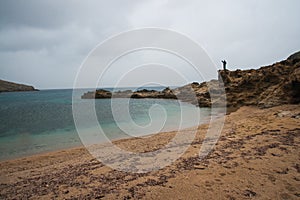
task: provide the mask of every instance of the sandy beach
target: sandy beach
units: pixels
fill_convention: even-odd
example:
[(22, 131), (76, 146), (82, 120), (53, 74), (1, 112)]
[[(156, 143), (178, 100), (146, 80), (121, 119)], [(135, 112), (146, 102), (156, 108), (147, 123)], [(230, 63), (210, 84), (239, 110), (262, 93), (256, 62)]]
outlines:
[[(127, 173), (114, 170), (104, 165), (92, 157), (85, 148), (77, 148), (54, 152), (1, 162), (0, 183), (1, 190), (0, 199), (232, 199), (300, 199), (300, 105), (283, 105), (266, 109), (260, 109), (256, 107), (242, 107), (238, 110), (226, 116), (226, 121), (220, 138), (213, 151), (203, 160), (199, 159), (198, 155), (208, 124), (199, 126), (196, 138), (183, 156), (175, 162), (161, 170), (145, 173)], [(177, 132), (169, 132), (156, 134), (150, 137), (118, 140), (114, 142), (120, 147), (138, 152), (149, 151), (163, 147)]]
[(1, 0), (0, 8), (0, 200), (91, 200), (96, 199), (115, 200), (300, 200), (300, 22), (300, 1), (295, 0), (283, 1), (162, 1), (158, 0), (142, 1), (55, 1), (51, 0), (35, 1), (19, 1)]

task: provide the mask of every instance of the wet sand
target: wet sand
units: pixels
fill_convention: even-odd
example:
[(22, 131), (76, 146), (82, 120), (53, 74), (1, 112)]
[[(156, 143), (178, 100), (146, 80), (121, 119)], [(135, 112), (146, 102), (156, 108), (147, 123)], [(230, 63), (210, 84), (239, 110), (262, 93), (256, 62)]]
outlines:
[[(300, 199), (300, 105), (285, 105), (266, 109), (261, 109), (254, 107), (243, 107), (228, 115), (220, 138), (213, 151), (203, 160), (199, 159), (198, 154), (208, 125), (202, 125), (198, 127), (197, 136), (183, 156), (175, 162), (161, 170), (145, 173), (132, 173), (116, 171), (106, 166), (95, 159), (83, 148), (77, 148), (54, 152), (1, 162), (0, 167), (0, 199), (232, 199)], [(114, 141), (119, 147), (137, 152), (145, 152), (160, 148), (173, 138), (176, 132), (158, 134), (145, 138), (126, 139)]]

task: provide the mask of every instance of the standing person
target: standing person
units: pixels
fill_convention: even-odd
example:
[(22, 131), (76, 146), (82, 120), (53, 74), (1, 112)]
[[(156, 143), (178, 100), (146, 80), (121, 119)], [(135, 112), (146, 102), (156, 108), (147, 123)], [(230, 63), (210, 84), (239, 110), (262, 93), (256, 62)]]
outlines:
[(223, 69), (226, 73), (226, 64), (227, 64), (226, 60), (222, 60), (223, 65)]

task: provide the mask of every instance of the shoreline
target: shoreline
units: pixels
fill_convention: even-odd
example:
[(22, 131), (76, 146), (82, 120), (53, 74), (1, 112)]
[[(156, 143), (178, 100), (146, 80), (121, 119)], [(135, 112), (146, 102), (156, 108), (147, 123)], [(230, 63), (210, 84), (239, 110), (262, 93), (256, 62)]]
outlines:
[[(15, 161), (27, 159), (34, 159), (35, 157), (39, 157), (48, 156), (52, 154), (57, 154), (64, 153), (68, 151), (79, 150), (87, 150), (87, 146), (86, 148), (83, 144), (78, 146), (61, 148), (61, 149), (45, 151), (34, 154), (21, 156), (20, 157), (4, 159), (5, 160), (0, 160), (0, 164), (4, 162)], [(132, 140), (140, 139), (144, 139), (156, 135), (166, 134), (175, 132), (178, 130), (168, 130), (170, 131), (166, 131), (155, 133), (150, 133), (150, 134), (138, 137), (131, 137), (125, 138), (127, 137), (122, 138), (112, 139), (111, 142), (114, 143), (120, 143)], [(203, 122), (203, 124), (201, 124), (194, 126), (182, 129), (181, 131), (187, 131), (190, 129), (196, 129), (200, 126), (204, 125), (208, 125), (208, 123), (207, 122)], [(98, 144), (96, 145), (104, 145), (108, 144), (107, 142), (103, 142)]]
[[(24, 155), (13, 157), (8, 158), (0, 160), (0, 163), (8, 161), (16, 160), (33, 157), (36, 156), (43, 156), (44, 154), (48, 155), (47, 154), (55, 153), (64, 152), (68, 150), (84, 148), (85, 150), (86, 148), (82, 143), (80, 139), (79, 141), (81, 144), (81, 145), (74, 146), (70, 147), (66, 147), (52, 150), (47, 150), (28, 155)], [(163, 134), (172, 132), (177, 131), (176, 129), (172, 130), (170, 130), (172, 129), (161, 132), (155, 133), (151, 133), (143, 136), (137, 137), (131, 137), (133, 136), (126, 137), (122, 137), (114, 139), (111, 140), (112, 143), (125, 140), (129, 140), (139, 138), (145, 138), (150, 137), (157, 134)], [(206, 117), (204, 121), (200, 122), (199, 124), (194, 126), (188, 127), (183, 128), (181, 131), (184, 131), (190, 129), (194, 129), (202, 125), (208, 125), (210, 120), (212, 120), (218, 119), (220, 117), (219, 114), (215, 114), (217, 115), (212, 119), (211, 116)], [(226, 113), (224, 117), (229, 114), (236, 111), (239, 108), (226, 108)], [(104, 145), (108, 142), (102, 142), (98, 144), (100, 145)]]
[[(242, 107), (238, 110), (226, 116), (224, 127), (218, 142), (212, 152), (203, 160), (199, 160), (198, 153), (208, 126), (206, 123), (198, 127), (195, 139), (185, 153), (173, 163), (159, 170), (140, 174), (118, 171), (105, 166), (94, 158), (82, 147), (59, 151), (13, 160), (0, 162), (1, 171), (0, 176), (1, 198), (30, 198), (35, 199), (44, 198), (69, 199), (76, 198), (131, 199), (167, 199), (190, 198), (213, 199), (218, 193), (221, 199), (247, 199), (253, 197), (260, 199), (267, 199), (286, 198), (295, 199), (300, 196), (299, 192), (296, 188), (300, 188), (300, 105), (283, 105), (265, 109), (254, 107)], [(113, 142), (120, 147), (135, 152), (152, 151), (163, 146), (173, 137), (176, 132), (157, 133), (147, 138), (134, 138), (118, 140)]]

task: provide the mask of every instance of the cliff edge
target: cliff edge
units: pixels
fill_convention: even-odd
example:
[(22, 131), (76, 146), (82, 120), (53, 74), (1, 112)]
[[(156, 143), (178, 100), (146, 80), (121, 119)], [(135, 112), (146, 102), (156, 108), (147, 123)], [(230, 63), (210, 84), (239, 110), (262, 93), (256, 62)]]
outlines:
[(299, 53), (294, 54), (287, 59), (277, 63), (257, 69), (228, 71), (230, 70), (219, 70), (219, 79), (223, 80), (225, 88), (227, 104), (228, 107), (239, 107), (245, 105), (256, 105), (262, 107), (271, 107), (283, 104), (295, 104), (300, 103), (300, 60), (299, 56), (292, 56), (295, 55), (300, 55)]

